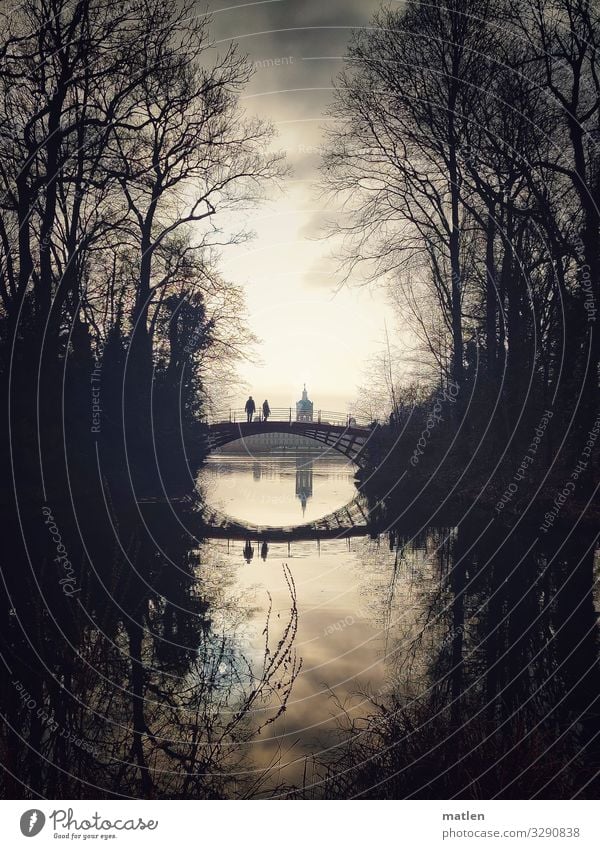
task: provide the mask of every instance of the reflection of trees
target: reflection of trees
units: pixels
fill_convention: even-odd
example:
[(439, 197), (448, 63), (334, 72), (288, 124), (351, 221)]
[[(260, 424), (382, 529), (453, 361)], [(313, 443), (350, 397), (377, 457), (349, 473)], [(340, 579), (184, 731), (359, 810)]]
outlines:
[[(243, 780), (230, 787), (247, 743), (284, 710), (299, 666), (293, 647), (298, 621), (292, 576), (286, 572), (290, 596), (290, 617), (275, 641), (270, 634), (270, 614), (265, 625), (262, 664), (247, 660), (234, 633), (214, 626), (212, 600), (204, 596), (196, 570), (198, 561), (187, 534), (169, 518), (169, 509), (154, 507), (151, 512), (152, 526), (160, 528), (160, 540), (152, 541), (138, 519), (119, 524), (120, 550), (101, 526), (85, 537), (92, 567), (76, 603), (64, 595), (49, 564), (53, 551), (46, 552), (39, 592), (24, 565), (12, 574), (7, 589), (17, 614), (7, 617), (5, 594), (1, 651), (6, 663), (1, 672), (7, 719), (1, 742), (6, 772), (2, 780), (2, 795), (17, 797), (32, 794), (68, 798), (125, 795), (149, 797), (220, 796), (227, 792), (243, 793)], [(61, 532), (75, 554), (74, 540), (65, 524)]]
[[(598, 669), (597, 618), (593, 603), (593, 533), (582, 528), (575, 538), (535, 541), (536, 534), (525, 528), (509, 529), (470, 519), (449, 534), (449, 546), (439, 547), (434, 582), (423, 590), (423, 629), (395, 654), (392, 646), (389, 680), (381, 692), (371, 694), (374, 709), (367, 721), (350, 721), (346, 730), (348, 742), (341, 756), (325, 767), (325, 794), (345, 797), (360, 791), (378, 797), (491, 798), (569, 797), (577, 793), (594, 798), (598, 791), (600, 674)], [(410, 547), (404, 557), (411, 559)]]

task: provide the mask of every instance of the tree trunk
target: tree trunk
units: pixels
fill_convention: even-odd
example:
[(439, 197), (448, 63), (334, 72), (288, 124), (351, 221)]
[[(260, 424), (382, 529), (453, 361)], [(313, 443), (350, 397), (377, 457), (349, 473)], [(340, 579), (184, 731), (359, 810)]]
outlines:
[(486, 239), (486, 316), (485, 320), (486, 336), (487, 368), (488, 378), (493, 378), (494, 382), (497, 376), (496, 371), (496, 302), (497, 296), (496, 273), (494, 258), (494, 245), (496, 232), (495, 213), (495, 206), (492, 202), (488, 208)]

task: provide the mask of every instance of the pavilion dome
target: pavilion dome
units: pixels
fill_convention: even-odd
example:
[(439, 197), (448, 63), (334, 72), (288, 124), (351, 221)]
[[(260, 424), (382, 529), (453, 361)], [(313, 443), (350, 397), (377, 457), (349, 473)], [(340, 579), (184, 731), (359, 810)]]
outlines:
[(313, 421), (313, 402), (308, 397), (305, 383), (304, 386), (301, 399), (296, 404), (296, 421)]

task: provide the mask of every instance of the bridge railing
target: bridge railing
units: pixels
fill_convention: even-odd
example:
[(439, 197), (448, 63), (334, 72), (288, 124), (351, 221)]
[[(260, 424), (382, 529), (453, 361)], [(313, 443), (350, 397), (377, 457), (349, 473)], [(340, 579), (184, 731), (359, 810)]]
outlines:
[[(320, 410), (313, 411), (312, 419), (308, 419), (297, 416), (295, 406), (285, 408), (272, 408), (268, 416), (268, 421), (285, 422), (290, 424), (303, 421), (345, 427), (368, 427), (374, 423), (365, 417), (357, 416), (351, 413), (342, 413), (338, 411)], [(208, 416), (203, 416), (201, 420), (208, 424), (213, 424), (225, 422), (238, 423), (247, 422), (247, 415), (244, 408), (217, 411)], [(252, 422), (262, 422), (264, 419), (261, 407), (257, 406), (257, 410), (252, 417)]]

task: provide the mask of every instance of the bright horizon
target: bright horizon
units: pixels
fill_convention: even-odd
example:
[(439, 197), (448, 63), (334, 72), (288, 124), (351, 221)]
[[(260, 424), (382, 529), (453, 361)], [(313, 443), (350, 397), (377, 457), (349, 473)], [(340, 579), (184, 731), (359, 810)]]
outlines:
[[(248, 390), (233, 393), (232, 406), (242, 407), (249, 393), (261, 404), (266, 397), (272, 407), (289, 407), (299, 399), (304, 382), (316, 408), (344, 412), (353, 409), (369, 358), (381, 349), (386, 308), (383, 292), (358, 285), (340, 288), (341, 275), (332, 256), (336, 243), (317, 238), (329, 211), (319, 196), (319, 164), (327, 109), (332, 99), (332, 79), (339, 72), (352, 26), (366, 25), (379, 2), (323, 4), (310, 0), (299, 5), (286, 0), (227, 8), (220, 11), (214, 0), (209, 7), (214, 16), (211, 33), (221, 49), (233, 38), (258, 69), (241, 101), (246, 112), (273, 124), (278, 134), (272, 148), (285, 151), (292, 173), (284, 182), (281, 193), (274, 189), (268, 202), (257, 209), (255, 219), (248, 223), (257, 237), (244, 245), (227, 248), (223, 253), (223, 275), (243, 287), (247, 302), (250, 328), (261, 341), (256, 351), (261, 363), (243, 363), (238, 371)], [(295, 26), (294, 14), (303, 25)]]

